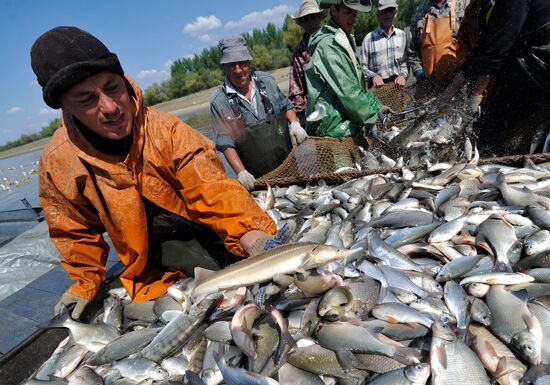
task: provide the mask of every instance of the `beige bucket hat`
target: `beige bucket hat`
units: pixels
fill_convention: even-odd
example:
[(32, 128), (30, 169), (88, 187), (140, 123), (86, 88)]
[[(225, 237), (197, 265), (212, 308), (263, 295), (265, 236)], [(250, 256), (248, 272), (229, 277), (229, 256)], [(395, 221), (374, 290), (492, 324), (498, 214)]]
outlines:
[(321, 9), (318, 4), (316, 0), (304, 0), (301, 4), (298, 10), (294, 16), (293, 17), (292, 15), (293, 19), (298, 19), (306, 16), (311, 14), (315, 14), (325, 12), (325, 10)]

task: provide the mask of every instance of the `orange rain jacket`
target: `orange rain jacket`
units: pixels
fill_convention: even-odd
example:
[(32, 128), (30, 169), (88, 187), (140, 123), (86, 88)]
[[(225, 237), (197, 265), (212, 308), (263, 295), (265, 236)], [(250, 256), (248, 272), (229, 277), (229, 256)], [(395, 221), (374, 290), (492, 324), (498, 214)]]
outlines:
[(112, 240), (121, 261), (127, 267), (119, 278), (134, 301), (145, 301), (161, 296), (172, 282), (183, 275), (179, 272), (163, 272), (147, 266), (148, 242), (146, 215), (142, 197), (169, 211), (210, 228), (223, 239), (228, 251), (243, 257), (245, 253), (240, 244), (240, 237), (250, 230), (260, 230), (273, 235), (276, 231), (275, 224), (269, 216), (264, 213), (238, 181), (227, 177), (222, 162), (216, 153), (212, 142), (173, 115), (144, 106), (140, 88), (127, 76), (127, 87), (136, 105), (133, 130), (133, 144), (126, 158), (101, 153), (91, 146), (76, 127), (71, 115), (63, 114), (63, 123), (41, 154), (39, 180), (39, 194), (49, 228), (51, 238), (63, 257), (61, 264), (75, 284), (67, 290), (71, 294), (92, 300), (106, 276), (106, 264), (109, 248), (102, 235), (106, 231)]

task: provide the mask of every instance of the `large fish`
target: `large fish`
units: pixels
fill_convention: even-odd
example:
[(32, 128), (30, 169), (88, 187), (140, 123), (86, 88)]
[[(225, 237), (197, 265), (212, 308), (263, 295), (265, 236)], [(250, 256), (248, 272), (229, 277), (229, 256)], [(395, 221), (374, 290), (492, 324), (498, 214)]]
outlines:
[(432, 385), (490, 385), (490, 381), (481, 362), (474, 352), (458, 338), (448, 325), (438, 321), (433, 324), (432, 329), (432, 338), (430, 352), (430, 363), (432, 371)]
[(195, 268), (195, 280), (191, 295), (196, 298), (220, 291), (260, 283), (271, 280), (275, 274), (286, 274), (293, 273), (299, 270), (306, 270), (320, 266), (336, 260), (343, 259), (361, 250), (357, 249), (349, 250), (311, 243), (300, 243), (298, 244), (291, 244), (267, 251), (256, 256), (238, 262), (218, 271), (211, 271), (200, 268)]

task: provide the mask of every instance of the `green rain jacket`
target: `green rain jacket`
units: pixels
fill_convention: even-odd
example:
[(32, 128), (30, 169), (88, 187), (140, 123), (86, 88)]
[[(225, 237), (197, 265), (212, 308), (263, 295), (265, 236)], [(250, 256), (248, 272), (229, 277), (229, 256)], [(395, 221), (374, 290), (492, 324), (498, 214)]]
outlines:
[(381, 103), (374, 95), (365, 88), (360, 65), (356, 55), (356, 47), (353, 37), (331, 23), (324, 26), (310, 38), (308, 50), (313, 53), (306, 72), (306, 79), (308, 94), (307, 114), (313, 112), (317, 103), (324, 104), (327, 110), (327, 116), (319, 121), (307, 123), (307, 130), (311, 135), (332, 137), (339, 138), (360, 135), (364, 127), (373, 125), (376, 121)]

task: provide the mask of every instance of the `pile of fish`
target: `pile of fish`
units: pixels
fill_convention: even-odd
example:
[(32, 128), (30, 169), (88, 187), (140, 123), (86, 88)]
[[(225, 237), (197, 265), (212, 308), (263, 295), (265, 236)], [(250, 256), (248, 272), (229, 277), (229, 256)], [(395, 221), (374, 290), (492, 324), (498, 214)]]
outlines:
[(215, 272), (197, 268), (194, 277), (175, 283), (162, 298), (146, 303), (131, 303), (123, 289), (111, 289), (105, 301), (105, 312), (88, 325), (71, 319), (65, 312), (46, 327), (67, 327), (71, 334), (26, 384), (242, 384), (322, 385), (327, 384), (473, 384), (550, 384), (550, 165), (527, 162), (521, 168), (495, 164), (479, 165), (475, 156), (461, 163), (439, 163), (414, 172), (403, 167), (400, 173), (370, 175), (335, 186), (324, 184), (272, 188), (255, 193), (254, 198), (276, 221), (280, 236), (286, 244)]

